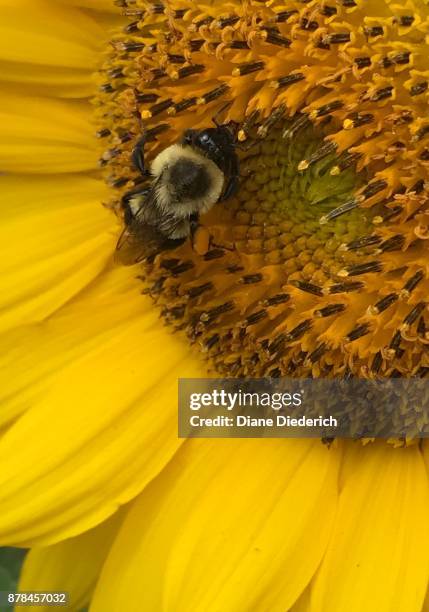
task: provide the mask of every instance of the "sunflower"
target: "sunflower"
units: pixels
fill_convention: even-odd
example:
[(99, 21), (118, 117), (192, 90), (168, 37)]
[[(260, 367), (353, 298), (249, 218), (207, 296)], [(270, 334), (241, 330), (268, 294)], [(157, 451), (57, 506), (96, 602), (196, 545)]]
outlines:
[[(161, 2), (90, 0), (1, 0), (3, 31), (0, 44), (2, 75), (2, 274), (1, 342), (0, 544), (31, 548), (23, 568), (19, 590), (68, 590), (71, 610), (90, 605), (91, 612), (147, 611), (418, 611), (428, 609), (429, 554), (427, 444), (407, 445), (337, 441), (329, 448), (316, 440), (178, 440), (176, 430), (177, 377), (233, 376), (424, 376), (428, 370), (427, 293), (428, 61), (429, 9), (424, 0), (258, 1), (193, 2), (189, 0)], [(214, 207), (201, 221), (207, 248), (196, 250), (188, 243), (133, 267), (117, 266), (112, 257), (123, 224), (120, 200), (139, 180), (130, 155), (143, 129), (146, 135), (145, 156), (148, 161), (190, 127), (206, 128), (218, 114), (222, 123), (235, 125), (242, 146), (240, 188), (235, 198)], [(404, 418), (418, 429), (422, 427), (411, 406)]]

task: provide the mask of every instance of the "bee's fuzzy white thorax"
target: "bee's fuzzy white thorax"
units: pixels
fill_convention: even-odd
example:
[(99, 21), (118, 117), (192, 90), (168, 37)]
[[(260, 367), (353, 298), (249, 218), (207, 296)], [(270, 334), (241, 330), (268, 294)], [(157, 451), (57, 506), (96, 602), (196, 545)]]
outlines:
[(174, 201), (175, 213), (181, 215), (188, 215), (195, 212), (202, 213), (207, 212), (218, 200), (221, 195), (224, 183), (224, 175), (217, 165), (211, 160), (187, 145), (174, 144), (163, 150), (153, 161), (151, 165), (151, 172), (156, 182), (157, 203), (164, 212), (171, 212), (171, 205), (173, 204), (174, 192), (174, 185), (169, 185), (167, 180), (162, 180), (162, 174), (179, 159), (185, 158), (205, 167), (210, 180), (210, 188), (203, 194), (195, 198), (189, 198), (178, 201)]

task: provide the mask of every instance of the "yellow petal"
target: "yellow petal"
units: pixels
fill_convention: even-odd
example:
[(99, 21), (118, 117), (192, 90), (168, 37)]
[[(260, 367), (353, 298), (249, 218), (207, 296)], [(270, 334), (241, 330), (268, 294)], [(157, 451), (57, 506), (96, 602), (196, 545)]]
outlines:
[(423, 606), (422, 607), (421, 612), (429, 612), (429, 591), (427, 591)]
[(294, 605), (290, 608), (290, 612), (311, 612), (311, 590), (309, 586), (301, 595)]
[[(45, 0), (21, 0), (18, 7), (16, 0), (0, 0), (0, 7), (2, 18), (0, 25), (0, 69), (1, 79), (6, 82), (6, 91), (20, 86), (20, 95), (52, 95), (62, 97), (86, 97), (94, 94), (94, 72), (99, 68), (101, 61), (101, 52), (105, 47), (110, 36), (110, 23), (107, 28), (104, 13), (97, 13), (97, 18), (92, 18), (85, 12), (58, 2), (54, 4)], [(119, 9), (110, 2), (106, 2), (121, 20)], [(99, 6), (102, 2), (93, 2)]]
[[(26, 558), (22, 569), (18, 587), (19, 591), (66, 591), (69, 596), (69, 605), (67, 609), (79, 610), (86, 605), (89, 601), (100, 571), (123, 518), (123, 512), (119, 511), (109, 519), (97, 527), (78, 536), (48, 547), (38, 547), (31, 549)], [(52, 605), (43, 605), (30, 608), (35, 612), (52, 612)], [(28, 612), (28, 608), (24, 606), (17, 606), (15, 612)]]
[[(110, 267), (96, 279), (75, 298), (42, 323), (18, 327), (0, 336), (0, 344), (2, 348), (0, 355), (0, 427), (14, 419), (21, 413), (34, 405), (35, 401), (43, 396), (52, 385), (60, 371), (110, 338), (118, 329), (126, 327), (128, 322), (145, 315), (149, 308), (147, 301), (141, 297), (141, 282), (135, 279), (138, 269), (129, 267), (114, 268)], [(160, 326), (160, 334), (165, 333), (168, 341), (169, 334)]]
[(330, 543), (312, 592), (312, 610), (319, 612), (388, 612), (420, 612), (425, 594), (429, 573), (429, 530), (428, 526), (429, 500), (428, 482), (421, 454), (417, 446), (405, 449), (391, 448), (383, 443), (360, 448), (360, 453), (354, 453), (345, 475), (344, 487), (340, 495), (339, 509)]
[(97, 11), (101, 11), (111, 13), (119, 14), (120, 10), (119, 6), (114, 4), (111, 0), (58, 0), (65, 5), (74, 6), (92, 9)]
[(48, 173), (70, 172), (92, 170), (97, 168), (98, 151), (92, 121), (90, 104), (76, 101), (54, 100), (49, 98), (21, 97), (6, 92), (3, 85), (0, 95), (0, 122), (2, 126), (0, 137), (0, 166), (3, 172)]
[(10, 62), (0, 60), (0, 72), (3, 83), (1, 84), (2, 89), (12, 90), (21, 96), (36, 95), (41, 95), (59, 97), (81, 98), (93, 96), (95, 89), (94, 80), (94, 75), (92, 71), (83, 69), (74, 69), (60, 68), (48, 66), (37, 66), (36, 71), (26, 63)]
[(19, 325), (41, 320), (49, 315), (78, 292), (102, 270), (110, 259), (117, 239), (118, 225), (114, 216), (100, 204), (107, 192), (101, 179), (67, 175), (63, 177), (29, 177), (9, 176), (0, 178), (0, 258), (2, 262), (0, 308), (0, 331)]
[(140, 294), (142, 284), (134, 278), (138, 271), (134, 268), (120, 268), (108, 271), (95, 280), (74, 299), (41, 324), (20, 326), (0, 336), (0, 344), (2, 348), (0, 355), (0, 427), (14, 419), (22, 412), (34, 405), (35, 401), (43, 396), (52, 385), (59, 372), (74, 361), (109, 339), (116, 329), (125, 327), (130, 321), (143, 314), (147, 308), (147, 304)]
[[(121, 269), (107, 275), (54, 315), (44, 324), (38, 340), (45, 348), (36, 350), (36, 359), (43, 354), (41, 361), (33, 361), (31, 374), (27, 373), (20, 360), (4, 375), (23, 379), (23, 390), (28, 394), (27, 381), (33, 379), (44, 388), (30, 403), (30, 408), (10, 428), (0, 441), (0, 544), (23, 545), (47, 544), (75, 535), (100, 523), (133, 497), (161, 470), (180, 444), (177, 435), (177, 380), (179, 376), (197, 377), (205, 375), (199, 359), (192, 358), (188, 344), (161, 326), (158, 313), (147, 298), (139, 295), (139, 283), (135, 282), (133, 295), (129, 287), (116, 293), (121, 277), (130, 280), (130, 271)], [(121, 311), (120, 301), (134, 299), (139, 299), (130, 310), (126, 303)], [(40, 382), (50, 368), (48, 383)], [(95, 320), (100, 317), (105, 323), (104, 330)], [(28, 344), (24, 343), (17, 351), (28, 350)], [(108, 293), (112, 296), (109, 308)]]
[(186, 442), (169, 466), (145, 491), (132, 508), (109, 555), (97, 588), (91, 608), (91, 612), (112, 612), (120, 608), (126, 594), (127, 612), (142, 610), (185, 611), (199, 612), (253, 610), (285, 611), (300, 595), (316, 570), (324, 551), (335, 511), (337, 454), (334, 449), (328, 450), (319, 441), (299, 440), (191, 440)]
[(0, 7), (2, 18), (0, 24), (0, 60), (16, 63), (27, 63), (29, 71), (37, 70), (37, 66), (56, 66), (61, 68), (76, 68), (88, 70), (96, 70), (99, 59), (98, 55), (106, 36), (99, 24), (82, 11), (44, 0), (0, 0)]

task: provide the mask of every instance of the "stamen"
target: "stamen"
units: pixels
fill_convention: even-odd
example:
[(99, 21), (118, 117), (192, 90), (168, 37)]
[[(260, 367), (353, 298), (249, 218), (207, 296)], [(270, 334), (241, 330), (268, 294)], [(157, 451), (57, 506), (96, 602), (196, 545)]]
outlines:
[(356, 340), (366, 335), (370, 332), (370, 325), (367, 323), (363, 323), (365, 324), (357, 325), (347, 336), (347, 340), (351, 342)]
[(205, 261), (209, 261), (221, 258), (225, 255), (225, 251), (224, 250), (219, 248), (215, 248), (208, 251), (204, 254), (204, 259)]
[(279, 88), (285, 88), (291, 85), (301, 81), (305, 79), (304, 73), (294, 73), (270, 82), (270, 86), (276, 89)]
[(232, 311), (234, 308), (234, 301), (230, 301), (225, 303), (211, 309), (206, 312), (203, 312), (200, 316), (200, 321), (206, 324), (210, 323), (223, 314)]
[(195, 97), (191, 97), (193, 98), (188, 98), (176, 103), (172, 106), (167, 109), (167, 113), (170, 115), (175, 115), (186, 110), (187, 110), (198, 103), (198, 99)]
[(379, 300), (374, 306), (369, 307), (371, 314), (379, 314), (381, 313), (395, 303), (399, 298), (398, 294), (392, 293)]
[(420, 317), (417, 327), (417, 332), (420, 336), (425, 337), (426, 335), (426, 326), (425, 321), (423, 317)]
[(341, 44), (350, 42), (350, 32), (341, 32), (339, 33), (329, 34), (323, 37), (322, 39), (322, 43), (325, 44), (329, 45), (334, 44)]
[(180, 80), (188, 77), (202, 72), (205, 70), (205, 66), (200, 64), (191, 65), (187, 66), (181, 68), (176, 71), (171, 72), (170, 77), (175, 80)]
[(204, 39), (197, 39), (189, 41), (189, 47), (191, 51), (192, 52), (196, 52), (200, 50), (204, 43), (205, 42)]
[(298, 13), (299, 12), (295, 9), (290, 9), (292, 10), (281, 11), (277, 13), (276, 14), (274, 19), (276, 23), (283, 23), (287, 21), (290, 17)]
[(247, 317), (245, 324), (246, 326), (250, 326), (255, 324), (259, 322), (263, 319), (267, 317), (267, 313), (265, 310), (261, 310)]
[(104, 93), (112, 93), (114, 90), (113, 86), (109, 83), (105, 83), (101, 85), (100, 84), (99, 90)]
[(367, 185), (369, 186), (367, 186), (362, 192), (362, 196), (366, 199), (368, 199), (372, 197), (378, 193), (383, 190), (388, 186), (387, 181), (383, 180), (377, 180)]
[(345, 104), (340, 100), (335, 100), (316, 109), (311, 111), (309, 115), (310, 119), (314, 119), (325, 116), (333, 112), (342, 108)]
[(370, 27), (365, 27), (363, 28), (365, 35), (369, 38), (373, 38), (378, 36), (382, 36), (384, 34), (384, 30), (382, 26), (372, 26)]
[[(399, 17), (399, 25), (404, 27), (408, 27), (412, 25), (415, 19), (414, 16), (410, 15), (406, 16), (407, 15), (403, 15)], [(398, 21), (395, 17), (394, 20), (394, 21)]]
[(353, 198), (335, 209), (324, 215), (320, 218), (319, 223), (322, 225), (324, 225), (330, 221), (354, 209), (360, 204), (357, 198)]
[(194, 263), (190, 261), (188, 261), (180, 264), (170, 270), (173, 275), (173, 276), (177, 276), (194, 268)]
[(389, 345), (389, 348), (396, 351), (399, 349), (402, 339), (402, 337), (400, 331), (396, 331)]
[(234, 49), (242, 49), (246, 50), (250, 49), (248, 42), (244, 40), (232, 40), (228, 45), (229, 48)]
[(361, 69), (372, 66), (371, 65), (371, 61), (370, 57), (365, 56), (363, 57), (359, 57), (355, 59), (355, 64), (357, 65), (358, 69)]
[(343, 123), (343, 128), (347, 130), (359, 127), (371, 123), (374, 119), (374, 115), (369, 113), (365, 114), (355, 113), (355, 114), (346, 119)]
[(419, 270), (406, 282), (400, 293), (401, 297), (406, 298), (410, 296), (412, 292), (423, 279), (425, 275), (423, 270)]
[(240, 17), (236, 16), (229, 16), (231, 17), (224, 18), (218, 19), (220, 20), (215, 20), (214, 25), (215, 25), (221, 29), (223, 29), (228, 26), (232, 26), (236, 24), (240, 19)]
[(287, 333), (286, 337), (288, 341), (292, 341), (296, 340), (306, 333), (306, 332), (310, 330), (312, 326), (312, 322), (309, 318), (298, 325), (288, 333)]
[(207, 92), (197, 99), (197, 104), (206, 104), (219, 98), (225, 94), (230, 90), (230, 86), (223, 84)]
[(99, 138), (103, 138), (108, 137), (111, 133), (111, 131), (109, 129), (105, 128), (102, 129), (97, 131), (96, 133), (96, 137)]
[(336, 176), (348, 168), (357, 163), (358, 160), (362, 157), (362, 153), (353, 152), (355, 153), (347, 153), (342, 156), (336, 166), (333, 166), (330, 171), (330, 175)]
[(428, 90), (429, 85), (427, 81), (422, 81), (412, 86), (410, 90), (410, 95), (413, 96), (420, 95)]
[(371, 371), (374, 373), (379, 373), (380, 370), (383, 362), (383, 359), (381, 351), (378, 351), (375, 355), (371, 365)]
[(268, 353), (272, 355), (278, 352), (284, 345), (285, 344), (287, 335), (283, 333), (273, 340), (268, 347)]
[(348, 293), (353, 291), (357, 291), (363, 289), (365, 285), (361, 282), (352, 282), (348, 283), (339, 283), (332, 285), (327, 289), (327, 293), (331, 294)]
[(393, 96), (393, 86), (387, 86), (387, 87), (377, 90), (370, 98), (371, 101), (379, 101)]
[(327, 342), (323, 342), (308, 356), (308, 360), (313, 364), (320, 360), (320, 359), (326, 352), (328, 348)]
[(315, 316), (323, 318), (338, 314), (346, 309), (346, 305), (344, 304), (338, 303), (340, 304), (331, 304), (319, 309), (314, 311)]
[(133, 22), (132, 22), (127, 25), (123, 28), (124, 33), (134, 33), (139, 31), (139, 26), (140, 20), (138, 20)]
[(205, 343), (205, 347), (208, 351), (209, 350), (215, 346), (220, 340), (220, 338), (219, 334), (215, 334), (209, 338)]
[(257, 131), (257, 135), (261, 138), (265, 138), (270, 128), (275, 125), (286, 112), (286, 107), (282, 104), (274, 110), (271, 114), (259, 127)]
[(184, 55), (178, 54), (173, 54), (169, 53), (167, 54), (168, 60), (171, 64), (172, 63), (182, 64), (186, 62), (186, 57), (185, 59)]
[(355, 250), (375, 245), (381, 242), (382, 238), (375, 234), (371, 234), (371, 235), (356, 239), (343, 246), (342, 250), (346, 251), (351, 250)]
[(429, 132), (429, 124), (428, 124), (424, 126), (417, 131), (412, 138), (412, 139), (414, 142), (418, 142), (424, 138)]
[(156, 139), (156, 135), (157, 136), (169, 129), (169, 125), (167, 124), (158, 124), (158, 125), (154, 127), (147, 130), (146, 133), (145, 138), (146, 142), (150, 142)]
[(267, 43), (286, 48), (290, 47), (292, 41), (285, 37), (281, 36), (281, 34), (277, 32), (266, 29), (264, 30), (265, 34), (264, 39)]
[(373, 261), (362, 264), (359, 264), (342, 269), (337, 274), (341, 277), (355, 276), (368, 273), (379, 272), (382, 270), (382, 263), (378, 261)]
[(257, 61), (255, 62), (249, 62), (241, 64), (235, 67), (232, 71), (232, 76), (243, 76), (262, 70), (265, 66), (265, 62), (261, 61)]
[(385, 223), (389, 220), (397, 215), (403, 211), (402, 206), (397, 206), (390, 209), (387, 209), (387, 212), (383, 215), (378, 215), (374, 217), (372, 222), (376, 225), (379, 225)]
[(163, 14), (165, 10), (164, 4), (160, 3), (154, 3), (150, 4), (150, 2), (147, 7), (148, 14), (149, 13), (154, 15), (159, 14)]
[(171, 15), (173, 19), (181, 20), (185, 15), (188, 9), (173, 9)]
[(262, 304), (266, 307), (279, 305), (285, 303), (290, 300), (290, 295), (285, 293), (281, 294), (278, 294), (267, 299), (263, 300)]
[(328, 141), (307, 159), (301, 160), (298, 166), (298, 170), (301, 171), (305, 170), (311, 165), (319, 161), (325, 157), (335, 152), (338, 145), (333, 141)]
[(240, 143), (246, 140), (249, 132), (255, 125), (259, 117), (259, 111), (255, 110), (245, 119), (240, 129), (237, 134), (237, 138)]
[(314, 284), (308, 282), (297, 280), (293, 280), (288, 283), (295, 287), (305, 292), (315, 295), (320, 296), (324, 296), (322, 288)]
[(193, 287), (192, 287), (187, 291), (187, 295), (191, 298), (195, 298), (198, 297), (204, 293), (213, 289), (213, 283), (211, 282), (207, 282), (200, 285)]
[(134, 94), (137, 102), (142, 104), (155, 102), (159, 99), (159, 95), (155, 93), (143, 93), (135, 90)]
[(380, 244), (379, 248), (377, 249), (377, 253), (384, 252), (389, 252), (397, 250), (402, 248), (405, 242), (405, 238), (403, 235), (397, 234)]
[(197, 30), (204, 26), (208, 26), (214, 21), (214, 17), (210, 16), (201, 19), (193, 24), (192, 23), (193, 28), (191, 29)]
[(310, 20), (305, 17), (301, 19), (301, 23), (300, 24), (301, 28), (305, 30), (306, 29), (310, 31), (314, 31), (318, 29), (319, 25), (315, 20)]
[(282, 135), (283, 138), (291, 139), (295, 137), (298, 132), (308, 126), (310, 122), (308, 115), (302, 114), (297, 117), (292, 123), (283, 130)]
[(429, 372), (429, 367), (425, 366), (420, 366), (416, 373), (416, 376), (420, 378), (425, 378)]
[(173, 101), (171, 97), (165, 100), (155, 104), (148, 109), (141, 112), (142, 119), (148, 119), (162, 113), (163, 112), (173, 106)]
[(263, 277), (264, 276), (260, 273), (255, 273), (257, 274), (249, 274), (244, 276), (239, 280), (244, 284), (253, 284), (262, 281)]
[(406, 331), (418, 318), (426, 307), (427, 303), (422, 301), (415, 306), (413, 308), (404, 319), (402, 324), (400, 327), (400, 331)]
[(337, 14), (337, 10), (335, 7), (329, 6), (322, 6), (320, 9), (320, 13), (325, 16), (328, 17), (330, 17)]

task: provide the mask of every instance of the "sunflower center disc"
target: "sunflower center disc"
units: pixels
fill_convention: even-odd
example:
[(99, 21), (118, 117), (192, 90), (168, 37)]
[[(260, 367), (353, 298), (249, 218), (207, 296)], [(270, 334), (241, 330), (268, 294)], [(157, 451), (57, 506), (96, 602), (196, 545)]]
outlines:
[(414, 2), (408, 11), (388, 2), (325, 3), (263, 2), (193, 6), (185, 2), (152, 3), (123, 1), (122, 8), (133, 19), (111, 42), (102, 70), (96, 111), (105, 148), (101, 158), (109, 184), (117, 190), (111, 205), (118, 213), (121, 196), (142, 179), (131, 163), (131, 150), (144, 130), (146, 135), (145, 160), (148, 164), (163, 148), (179, 140), (185, 129), (213, 127), (212, 118), (230, 101), (220, 120), (239, 124), (238, 138), (250, 147), (240, 152), (241, 174), (238, 194), (202, 217), (199, 235), (206, 238), (207, 248), (201, 252), (189, 243), (142, 263), (145, 286), (168, 323), (184, 332), (205, 354), (218, 374), (233, 376), (396, 376), (425, 375), (429, 368), (427, 353), (427, 266), (427, 197), (429, 121), (425, 117), (428, 87), (425, 68), (427, 12), (423, 2)]

